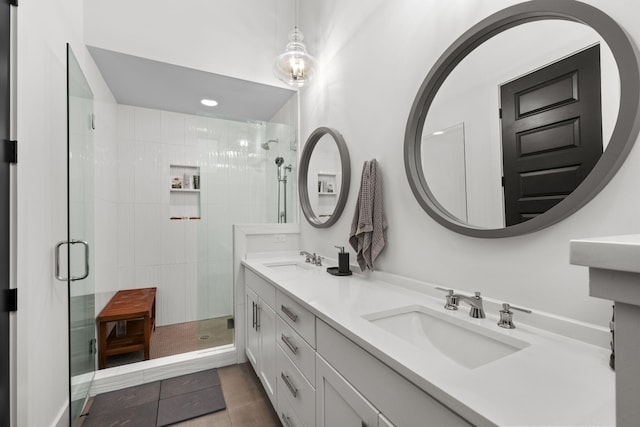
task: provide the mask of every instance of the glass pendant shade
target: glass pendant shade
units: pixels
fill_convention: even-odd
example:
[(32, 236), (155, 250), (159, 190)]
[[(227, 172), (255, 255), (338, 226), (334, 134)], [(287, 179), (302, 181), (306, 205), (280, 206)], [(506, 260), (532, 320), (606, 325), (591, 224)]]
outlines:
[(298, 87), (302, 87), (314, 76), (317, 66), (317, 62), (315, 58), (307, 53), (304, 43), (302, 43), (303, 35), (296, 26), (289, 34), (289, 43), (287, 44), (285, 52), (278, 56), (274, 64), (273, 69), (275, 76), (282, 81), (291, 86)]

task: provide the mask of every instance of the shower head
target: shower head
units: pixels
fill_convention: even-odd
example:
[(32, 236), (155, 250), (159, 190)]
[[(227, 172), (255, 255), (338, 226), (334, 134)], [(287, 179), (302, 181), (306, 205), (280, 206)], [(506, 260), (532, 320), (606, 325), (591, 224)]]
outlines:
[(284, 162), (284, 161), (283, 157), (278, 157), (275, 159), (275, 163), (279, 168)]
[(270, 149), (269, 144), (272, 143), (279, 143), (279, 139), (271, 139), (261, 144), (261, 146), (264, 150), (268, 150)]

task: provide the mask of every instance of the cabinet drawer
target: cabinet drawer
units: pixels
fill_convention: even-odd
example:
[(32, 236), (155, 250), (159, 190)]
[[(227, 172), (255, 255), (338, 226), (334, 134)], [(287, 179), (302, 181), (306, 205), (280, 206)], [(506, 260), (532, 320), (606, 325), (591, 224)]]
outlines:
[(355, 388), (381, 412), (385, 414), (388, 421), (399, 427), (421, 426), (456, 427), (467, 427), (471, 424), (404, 378), (360, 347), (319, 319), (317, 326), (318, 353)]
[(260, 277), (252, 271), (245, 267), (245, 284), (249, 287), (266, 303), (275, 310), (276, 304), (276, 292), (275, 287), (265, 280)]
[(276, 311), (282, 319), (298, 333), (305, 340), (310, 344), (312, 348), (316, 349), (316, 340), (315, 317), (312, 313), (288, 296), (279, 291), (278, 290), (276, 297)]
[(278, 396), (277, 401), (278, 403), (277, 414), (283, 427), (309, 427), (302, 423), (299, 417), (296, 413), (292, 408), (290, 403), (285, 394), (284, 395), (285, 390), (278, 390)]
[(276, 329), (276, 339), (279, 345), (282, 349), (289, 357), (310, 383), (315, 386), (315, 350), (305, 341), (283, 320), (278, 315)]
[(315, 426), (315, 389), (304, 377), (284, 352), (279, 347), (277, 350), (277, 360), (276, 364), (277, 368), (277, 388), (278, 396), (284, 395), (293, 410), (305, 426)]

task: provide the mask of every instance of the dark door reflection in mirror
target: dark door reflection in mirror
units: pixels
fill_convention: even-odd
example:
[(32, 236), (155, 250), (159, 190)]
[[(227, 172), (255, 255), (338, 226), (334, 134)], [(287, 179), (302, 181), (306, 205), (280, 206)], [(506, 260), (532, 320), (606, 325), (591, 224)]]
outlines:
[(301, 206), (304, 214), (311, 225), (320, 228), (326, 228), (335, 223), (341, 214), (345, 204), (348, 193), (350, 180), (350, 161), (347, 147), (341, 135), (334, 129), (322, 127), (312, 132), (305, 145), (300, 161), (299, 186)]
[[(558, 122), (575, 119), (575, 137), (598, 132), (605, 148), (611, 136), (617, 119), (620, 94), (618, 71), (612, 52), (599, 34), (587, 25), (566, 20), (544, 20), (524, 23), (496, 35), (474, 49), (452, 70), (438, 90), (428, 111), (421, 134), (421, 164), (424, 180), (436, 202), (456, 221), (474, 227), (497, 229), (532, 218), (552, 207), (567, 195), (566, 182), (546, 195), (556, 203), (536, 203), (541, 194), (526, 194), (526, 181), (520, 176), (515, 180), (505, 176), (519, 205), (525, 200), (534, 201), (518, 211), (518, 221), (505, 218), (514, 197), (505, 196), (503, 189), (503, 173), (514, 168), (503, 163), (503, 156), (509, 159), (534, 159), (532, 168), (517, 171), (536, 175), (536, 163), (553, 155), (564, 157), (568, 146), (537, 153), (521, 153), (522, 136), (538, 128), (557, 128), (559, 124), (548, 118), (551, 108), (540, 107), (535, 117), (522, 111), (519, 117), (509, 117), (516, 131), (510, 140), (504, 140), (502, 132), (501, 106), (505, 114), (514, 114), (512, 109), (502, 105), (500, 89), (526, 75), (540, 73), (542, 69), (590, 47), (599, 46), (601, 75), (590, 91), (602, 94), (601, 108), (599, 98), (587, 98), (583, 88), (576, 87), (576, 100), (564, 100), (553, 106), (565, 109)], [(579, 119), (579, 113), (573, 111), (582, 99), (598, 104), (593, 106), (602, 116), (602, 124)], [(528, 120), (529, 126), (525, 131), (518, 128), (520, 118)], [(584, 177), (575, 182), (575, 175), (566, 174), (572, 182), (570, 188), (574, 189)], [(526, 94), (529, 89), (522, 89), (511, 97)], [(573, 167), (572, 163), (556, 167)], [(583, 76), (577, 75), (575, 79), (586, 80)], [(557, 137), (553, 132), (548, 132), (551, 138)], [(545, 162), (549, 170), (553, 162)], [(502, 144), (510, 144), (503, 150)]]
[(576, 189), (597, 163), (603, 151), (602, 137), (600, 59), (600, 46), (598, 44), (580, 52), (521, 77), (500, 87), (503, 164), (503, 182), (505, 213), (505, 224), (509, 226), (529, 220), (545, 212), (563, 200)]

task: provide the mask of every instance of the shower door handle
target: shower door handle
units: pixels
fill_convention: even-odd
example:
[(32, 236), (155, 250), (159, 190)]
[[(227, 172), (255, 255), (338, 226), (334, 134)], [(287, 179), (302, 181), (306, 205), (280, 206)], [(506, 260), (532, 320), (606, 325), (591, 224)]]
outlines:
[[(61, 241), (56, 244), (55, 249), (55, 276), (57, 280), (64, 281), (75, 281), (82, 280), (88, 277), (90, 272), (89, 261), (89, 246), (87, 242), (79, 240), (72, 239), (71, 241)], [(60, 249), (63, 245), (67, 245), (71, 245), (80, 244), (84, 246), (84, 255), (85, 259), (84, 266), (85, 267), (84, 272), (82, 276), (72, 277), (66, 278), (61, 275), (60, 268)]]

